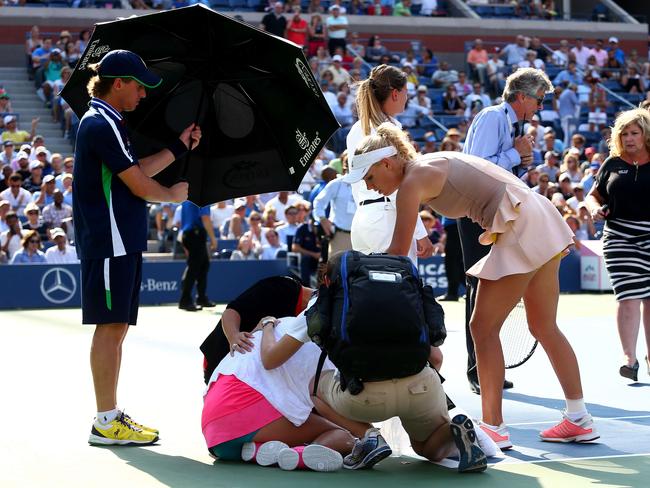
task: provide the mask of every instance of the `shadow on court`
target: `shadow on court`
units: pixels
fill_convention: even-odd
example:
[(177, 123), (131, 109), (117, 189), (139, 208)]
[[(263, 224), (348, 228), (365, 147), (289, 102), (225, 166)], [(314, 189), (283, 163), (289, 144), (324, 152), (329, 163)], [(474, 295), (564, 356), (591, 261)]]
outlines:
[(109, 450), (128, 465), (151, 476), (161, 483), (172, 488), (209, 487), (247, 487), (262, 486), (271, 488), (293, 486), (320, 488), (325, 484), (329, 485), (337, 484), (341, 487), (353, 486), (357, 488), (391, 488), (407, 485), (411, 488), (430, 488), (434, 485), (475, 488), (478, 482), (482, 486), (498, 486), (536, 488), (542, 486), (534, 476), (492, 469), (480, 474), (458, 474), (454, 470), (406, 457), (390, 457), (370, 471), (351, 471), (343, 470), (333, 473), (320, 473), (305, 471), (286, 472), (274, 467), (266, 468), (244, 463), (215, 461), (212, 465), (181, 456), (166, 455), (156, 452), (154, 448), (114, 448), (108, 447), (103, 449)]

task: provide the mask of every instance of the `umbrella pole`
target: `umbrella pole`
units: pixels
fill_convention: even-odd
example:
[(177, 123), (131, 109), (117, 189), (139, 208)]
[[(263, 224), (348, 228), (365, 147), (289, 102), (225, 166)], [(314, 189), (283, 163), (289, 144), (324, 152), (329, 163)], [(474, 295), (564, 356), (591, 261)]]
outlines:
[[(189, 168), (189, 162), (191, 154), (194, 145), (194, 141), (190, 136), (189, 142), (189, 146), (188, 151), (185, 156), (182, 164), (181, 171), (181, 175), (179, 181), (187, 182), (187, 175)], [(205, 87), (203, 87), (201, 92), (201, 96), (199, 102), (194, 122), (195, 126), (198, 125), (201, 110), (205, 95)]]

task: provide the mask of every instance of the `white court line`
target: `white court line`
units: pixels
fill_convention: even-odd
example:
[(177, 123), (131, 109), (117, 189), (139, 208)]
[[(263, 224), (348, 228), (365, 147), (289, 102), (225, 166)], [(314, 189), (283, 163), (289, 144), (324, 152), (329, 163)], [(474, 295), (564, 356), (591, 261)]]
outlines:
[(646, 453), (637, 453), (614, 455), (609, 455), (586, 457), (572, 457), (552, 459), (528, 460), (523, 460), (513, 457), (506, 456), (503, 461), (495, 463), (490, 463), (488, 459), (489, 467), (498, 467), (499, 465), (512, 464), (518, 464), (522, 463), (529, 464), (533, 464), (555, 462), (570, 462), (591, 460), (606, 459), (623, 458), (643, 456), (650, 456), (650, 452)]
[[(635, 419), (639, 419), (650, 418), (650, 415), (641, 415), (639, 416), (633, 416), (611, 417), (593, 417), (594, 419), (603, 420), (620, 420)], [(528, 422), (518, 423), (508, 423), (507, 426), (523, 426), (528, 425), (549, 424), (553, 424), (558, 422), (556, 419), (551, 421)]]

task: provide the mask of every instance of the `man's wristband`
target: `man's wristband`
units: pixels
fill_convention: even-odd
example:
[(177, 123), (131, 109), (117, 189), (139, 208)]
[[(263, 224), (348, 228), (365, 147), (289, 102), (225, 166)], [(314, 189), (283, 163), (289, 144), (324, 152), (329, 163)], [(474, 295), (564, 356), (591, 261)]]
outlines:
[(166, 149), (168, 149), (174, 156), (174, 160), (177, 160), (184, 156), (188, 151), (188, 149), (183, 142), (179, 139), (175, 139), (172, 143), (168, 145)]

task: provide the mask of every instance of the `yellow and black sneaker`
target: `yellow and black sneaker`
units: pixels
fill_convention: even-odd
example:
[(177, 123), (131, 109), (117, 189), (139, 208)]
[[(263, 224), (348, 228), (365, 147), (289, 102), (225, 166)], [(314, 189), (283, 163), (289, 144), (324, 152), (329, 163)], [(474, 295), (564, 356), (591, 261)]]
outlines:
[(88, 443), (92, 445), (149, 445), (155, 443), (159, 438), (157, 433), (141, 429), (128, 422), (123, 413), (120, 413), (115, 419), (106, 424), (93, 423)]
[(129, 415), (124, 412), (121, 411), (120, 414), (124, 416), (124, 418), (127, 422), (135, 427), (140, 429), (144, 431), (148, 431), (156, 434), (159, 435), (159, 430), (146, 426), (135, 421)]

